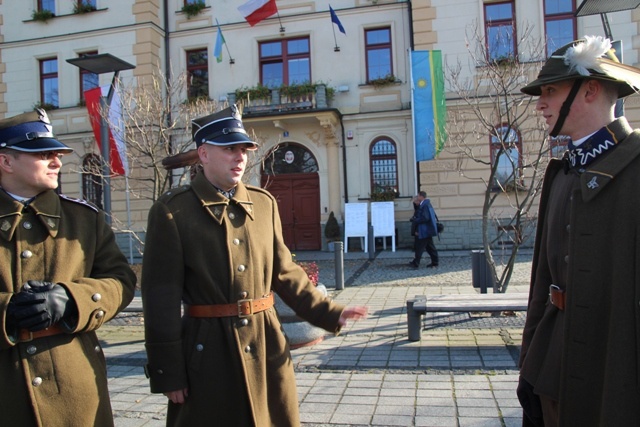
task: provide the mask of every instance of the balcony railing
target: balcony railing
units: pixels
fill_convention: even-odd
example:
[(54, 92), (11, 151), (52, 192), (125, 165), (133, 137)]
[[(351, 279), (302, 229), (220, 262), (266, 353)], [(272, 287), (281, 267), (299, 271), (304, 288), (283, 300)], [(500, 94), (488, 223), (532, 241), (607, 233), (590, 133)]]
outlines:
[(243, 114), (247, 114), (294, 111), (305, 110), (324, 109), (329, 107), (329, 103), (327, 95), (327, 89), (325, 85), (316, 85), (315, 91), (291, 91), (292, 93), (281, 93), (280, 88), (270, 90), (267, 96), (253, 97), (248, 93), (240, 99), (236, 99), (236, 93), (228, 93), (228, 99), (229, 103), (244, 103)]

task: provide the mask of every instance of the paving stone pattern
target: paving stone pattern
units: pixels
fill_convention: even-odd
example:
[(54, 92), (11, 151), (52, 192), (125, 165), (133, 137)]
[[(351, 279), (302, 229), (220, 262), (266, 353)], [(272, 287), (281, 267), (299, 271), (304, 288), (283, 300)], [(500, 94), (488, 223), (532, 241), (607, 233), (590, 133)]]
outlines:
[[(517, 362), (525, 314), (497, 317), (482, 313), (432, 313), (425, 317), (420, 342), (407, 341), (406, 300), (416, 295), (475, 293), (471, 285), (470, 255), (457, 252), (443, 253), (438, 269), (426, 269), (428, 255), (421, 268), (414, 270), (405, 265), (412, 259), (409, 251), (382, 251), (371, 261), (366, 253), (349, 253), (344, 256), (345, 289), (335, 291), (334, 253), (304, 252), (296, 254), (297, 260), (318, 262), (321, 282), (326, 285), (330, 294), (337, 302), (353, 305), (368, 305), (370, 312), (367, 319), (347, 325), (338, 336), (328, 335), (318, 344), (297, 349), (292, 352), (296, 374), (302, 427), (335, 426), (521, 426), (521, 412), (515, 393), (517, 382)], [(100, 329), (99, 334), (107, 358), (110, 389), (116, 426), (160, 426), (165, 424), (166, 400), (162, 395), (151, 395), (143, 369), (146, 358), (144, 351), (143, 319), (139, 313), (123, 313)], [(525, 253), (519, 256), (508, 292), (527, 292), (532, 255)]]

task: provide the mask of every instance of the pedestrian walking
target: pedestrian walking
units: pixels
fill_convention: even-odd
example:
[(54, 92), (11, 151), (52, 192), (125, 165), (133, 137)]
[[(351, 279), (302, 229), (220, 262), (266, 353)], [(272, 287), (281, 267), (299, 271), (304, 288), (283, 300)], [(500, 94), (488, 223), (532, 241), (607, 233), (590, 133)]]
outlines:
[(0, 121), (0, 308), (2, 327), (0, 345), (0, 409), (3, 425), (28, 426), (114, 426), (107, 385), (106, 362), (95, 331), (128, 305), (133, 297), (136, 278), (116, 243), (114, 234), (105, 218), (105, 213), (86, 202), (56, 194), (62, 156), (73, 151), (54, 137), (46, 112), (38, 110)]
[(536, 80), (522, 88), (523, 93), (538, 97), (536, 106), (550, 130), (550, 136), (566, 135), (572, 138), (563, 159), (551, 160), (545, 174), (539, 209), (528, 310), (521, 351), (518, 395), (524, 410), (524, 426), (640, 426), (640, 395), (638, 371), (640, 300), (640, 274), (636, 266), (640, 257), (637, 232), (640, 228), (640, 132), (631, 128), (625, 117), (615, 117), (616, 101), (637, 91), (640, 86), (640, 69), (619, 64), (607, 38), (593, 36), (572, 42), (555, 51), (542, 68)]
[(438, 235), (438, 224), (437, 217), (429, 199), (428, 200), (426, 191), (420, 191), (413, 199), (414, 206), (418, 206), (411, 220), (415, 243), (414, 244), (414, 258), (408, 265), (413, 268), (419, 268), (422, 256), (426, 249), (431, 261), (426, 268), (434, 268), (439, 266), (439, 259), (438, 252), (433, 240), (433, 237)]
[(192, 130), (202, 168), (189, 185), (170, 190), (153, 205), (149, 214), (143, 266), (142, 286), (148, 371), (152, 392), (165, 394), (169, 398), (167, 420), (168, 426), (300, 426), (294, 371), (287, 340), (274, 307), (274, 291), (303, 319), (330, 332), (338, 333), (347, 320), (356, 320), (366, 315), (366, 307), (342, 307), (318, 292), (302, 268), (296, 264), (284, 243), (276, 200), (267, 191), (242, 183), (248, 153), (258, 145), (247, 136), (237, 107), (232, 106), (217, 113), (193, 121)]

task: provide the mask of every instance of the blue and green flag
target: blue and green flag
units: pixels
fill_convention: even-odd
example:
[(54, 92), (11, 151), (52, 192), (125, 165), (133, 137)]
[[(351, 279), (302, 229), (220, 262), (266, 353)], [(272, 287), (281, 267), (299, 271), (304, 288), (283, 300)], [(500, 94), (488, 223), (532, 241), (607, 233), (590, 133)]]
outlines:
[(442, 63), (442, 53), (438, 50), (431, 51), (414, 51), (410, 52), (412, 88), (412, 109), (416, 162), (434, 159), (441, 151), (446, 140), (445, 124), (446, 120), (446, 103), (444, 91), (444, 77)]
[(214, 50), (214, 56), (216, 59), (218, 63), (222, 62), (222, 48), (224, 43), (225, 45), (225, 40), (218, 22), (216, 18), (217, 28), (217, 36), (215, 45)]

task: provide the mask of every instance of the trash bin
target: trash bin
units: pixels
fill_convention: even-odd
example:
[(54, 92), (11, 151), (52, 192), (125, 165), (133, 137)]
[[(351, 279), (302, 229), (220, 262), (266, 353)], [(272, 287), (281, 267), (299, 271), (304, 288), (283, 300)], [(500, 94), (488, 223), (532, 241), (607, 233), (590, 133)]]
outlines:
[(493, 288), (494, 284), (494, 279), (487, 261), (484, 250), (472, 250), (471, 253), (472, 275), (472, 284), (474, 288), (479, 288), (481, 293), (487, 293), (487, 288)]

